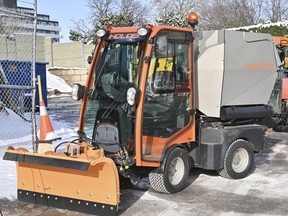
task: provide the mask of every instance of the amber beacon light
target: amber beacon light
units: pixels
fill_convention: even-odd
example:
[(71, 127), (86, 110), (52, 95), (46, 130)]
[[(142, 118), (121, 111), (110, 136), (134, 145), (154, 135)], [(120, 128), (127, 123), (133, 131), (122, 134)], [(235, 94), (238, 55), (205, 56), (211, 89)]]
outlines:
[(194, 12), (191, 12), (188, 16), (188, 24), (194, 29), (197, 24), (198, 24), (199, 18), (198, 14)]

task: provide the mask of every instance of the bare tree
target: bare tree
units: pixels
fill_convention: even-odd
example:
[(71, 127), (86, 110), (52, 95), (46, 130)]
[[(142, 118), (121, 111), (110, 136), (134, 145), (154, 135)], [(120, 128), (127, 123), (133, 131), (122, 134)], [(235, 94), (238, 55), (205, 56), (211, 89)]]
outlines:
[(106, 16), (113, 11), (113, 9), (115, 5), (115, 0), (88, 0), (88, 5), (90, 9), (91, 15), (90, 17), (93, 22), (94, 25), (98, 23), (101, 18), (101, 17)]
[(229, 5), (233, 11), (231, 11), (235, 13), (233, 14), (235, 25), (240, 25), (240, 26), (244, 25), (248, 25), (257, 24), (261, 19), (261, 13), (263, 6), (263, 1), (261, 0), (233, 0)]
[(139, 0), (121, 0), (119, 4), (120, 14), (133, 16), (132, 17), (134, 25), (141, 25), (144, 23), (148, 22), (149, 16), (151, 15), (150, 10), (147, 5), (142, 4)]
[(199, 0), (152, 0), (151, 3), (155, 6), (157, 15), (155, 13), (156, 21), (157, 23), (161, 25), (169, 25), (183, 27), (189, 27), (187, 20), (187, 15), (188, 17), (189, 12), (198, 10), (198, 5), (200, 5), (201, 1)]
[(81, 19), (77, 21), (72, 20), (74, 25), (72, 29), (70, 29), (70, 34), (69, 39), (73, 41), (82, 41), (85, 43), (86, 43), (92, 40), (93, 34), (93, 29), (90, 28), (88, 22), (83, 19)]
[(220, 29), (236, 27), (256, 24), (262, 19), (261, 12), (263, 9), (263, 2), (260, 0), (202, 0), (206, 2), (201, 5), (200, 9), (201, 21), (201, 25), (206, 29)]
[(227, 23), (231, 20), (230, 16), (227, 12), (227, 8), (228, 8), (227, 2), (216, 0), (206, 0), (204, 4), (200, 6), (200, 11), (199, 9), (201, 20), (200, 25), (205, 27), (203, 28), (208, 29), (221, 29), (224, 27), (223, 23)]
[(157, 11), (158, 16), (173, 12), (173, 13), (184, 14), (187, 16), (188, 13), (193, 10), (196, 11), (198, 7), (202, 2), (203, 1), (197, 0), (152, 0), (151, 2), (155, 7)]
[(266, 7), (265, 11), (270, 21), (273, 22), (282, 21), (280, 20), (288, 19), (288, 4), (287, 0), (267, 0), (266, 3)]
[(126, 16), (132, 17), (134, 25), (141, 24), (143, 21), (146, 22), (150, 14), (150, 11), (147, 5), (143, 4), (140, 0), (88, 0), (88, 5), (90, 9), (91, 15), (92, 21), (93, 19), (93, 24), (96, 25), (100, 23), (101, 18), (114, 15), (119, 15), (123, 16), (128, 15)]
[[(149, 18), (149, 15), (151, 15), (150, 10), (147, 5), (143, 4), (140, 0), (87, 0), (91, 15), (89, 20), (84, 20), (74, 21), (74, 26), (70, 32), (70, 39), (76, 40), (91, 41), (91, 38), (93, 38), (95, 33), (95, 28), (108, 24), (114, 26), (124, 26), (141, 25), (144, 23), (146, 23)], [(88, 26), (92, 24), (93, 28)]]

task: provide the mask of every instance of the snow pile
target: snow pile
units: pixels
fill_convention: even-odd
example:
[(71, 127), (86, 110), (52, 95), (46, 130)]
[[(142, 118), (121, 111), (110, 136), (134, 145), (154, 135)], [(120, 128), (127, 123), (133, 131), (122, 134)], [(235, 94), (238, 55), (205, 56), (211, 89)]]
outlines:
[[(31, 123), (21, 117), (13, 111), (7, 108), (2, 107), (0, 111), (0, 132), (1, 130), (0, 137), (0, 157), (3, 157), (2, 152), (3, 148), (5, 148), (13, 144), (14, 145), (21, 145), (29, 143), (30, 145), (32, 136), (31, 133)], [(13, 130), (16, 129), (17, 127), (17, 130)]]
[(31, 150), (32, 148), (31, 141), (32, 137), (31, 132), (31, 123), (30, 123), (22, 118), (10, 109), (1, 106), (0, 111), (0, 161), (1, 178), (0, 185), (0, 198), (4, 197), (5, 198), (12, 200), (16, 198), (17, 187), (16, 186), (16, 179), (17, 179), (16, 175), (15, 162), (8, 161), (4, 161), (2, 158), (7, 147), (12, 146), (16, 148), (24, 145), (27, 149)]
[(50, 67), (49, 69), (58, 70), (80, 70), (84, 68), (79, 67), (67, 67), (53, 66), (54, 67)]
[(52, 74), (47, 70), (46, 69), (47, 83), (47, 88), (48, 92), (55, 91), (53, 92), (57, 91), (61, 93), (71, 93), (72, 89), (65, 81), (65, 80), (58, 76)]

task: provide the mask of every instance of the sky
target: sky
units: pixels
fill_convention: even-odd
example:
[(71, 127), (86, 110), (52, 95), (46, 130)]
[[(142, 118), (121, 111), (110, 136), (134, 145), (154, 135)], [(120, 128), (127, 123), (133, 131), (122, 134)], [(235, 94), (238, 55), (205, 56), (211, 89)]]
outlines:
[[(73, 20), (77, 21), (80, 19), (88, 19), (89, 15), (89, 8), (87, 5), (89, 0), (37, 0), (37, 4), (38, 14), (45, 14), (50, 15), (50, 20), (58, 21), (61, 29), (60, 35), (64, 38), (60, 39), (60, 43), (69, 42), (69, 32), (73, 25)], [(25, 7), (33, 8), (34, 0), (17, 0), (18, 6)]]

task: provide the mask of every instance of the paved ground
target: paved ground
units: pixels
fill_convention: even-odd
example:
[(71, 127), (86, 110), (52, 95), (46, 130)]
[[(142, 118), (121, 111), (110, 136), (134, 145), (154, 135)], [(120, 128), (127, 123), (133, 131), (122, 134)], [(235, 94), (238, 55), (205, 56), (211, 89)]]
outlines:
[[(255, 168), (250, 176), (244, 179), (238, 180), (229, 180), (218, 176), (216, 172), (197, 169), (191, 170), (188, 184), (186, 189), (179, 193), (171, 195), (160, 194), (155, 192), (149, 187), (149, 183), (147, 179), (143, 179), (138, 188), (125, 188), (121, 190), (121, 203), (119, 211), (119, 215), (127, 216), (133, 215), (137, 216), (148, 215), (166, 216), (179, 215), (232, 215), (288, 215), (288, 133), (280, 133), (270, 132), (268, 144), (266, 149), (255, 155)], [(52, 208), (37, 206), (30, 204), (2, 199), (0, 202), (0, 209), (3, 216), (27, 216), (35, 215), (44, 216), (71, 216), (84, 215), (84, 214)], [(61, 122), (68, 119), (59, 119)], [(69, 121), (75, 121), (70, 118)], [(53, 112), (52, 109), (48, 112)]]

